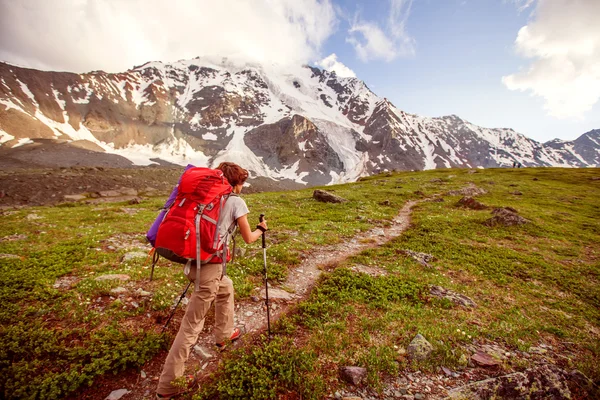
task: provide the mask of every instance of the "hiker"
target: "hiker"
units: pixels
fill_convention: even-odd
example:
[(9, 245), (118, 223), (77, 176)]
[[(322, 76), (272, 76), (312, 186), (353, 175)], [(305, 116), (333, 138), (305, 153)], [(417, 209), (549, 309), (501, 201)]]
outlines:
[[(156, 399), (168, 399), (180, 394), (188, 388), (172, 385), (172, 381), (184, 375), (185, 364), (191, 350), (204, 326), (205, 316), (213, 301), (215, 305), (215, 322), (214, 331), (215, 345), (222, 349), (230, 342), (238, 339), (243, 332), (238, 328), (234, 328), (234, 290), (232, 280), (224, 274), (222, 262), (201, 265), (200, 272), (199, 290), (192, 293), (178, 332), (167, 356), (160, 378), (156, 392)], [(235, 222), (245, 243), (256, 242), (268, 228), (265, 219), (252, 230), (247, 218), (249, 211), (245, 201), (239, 196), (231, 195), (225, 203), (221, 212), (222, 222), (219, 227), (224, 238), (228, 229)], [(240, 194), (249, 172), (232, 162), (223, 162), (217, 167), (233, 187), (233, 193)], [(193, 262), (187, 276), (192, 282), (196, 276), (196, 264)]]

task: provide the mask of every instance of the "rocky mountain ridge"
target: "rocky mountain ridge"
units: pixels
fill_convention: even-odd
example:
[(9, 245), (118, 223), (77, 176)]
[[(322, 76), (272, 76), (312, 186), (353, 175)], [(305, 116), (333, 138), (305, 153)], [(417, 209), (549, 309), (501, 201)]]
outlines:
[[(474, 125), (456, 116), (432, 118), (406, 113), (374, 93), (359, 79), (338, 77), (335, 73), (308, 66), (298, 67), (253, 64), (233, 59), (198, 58), (174, 63), (150, 62), (122, 73), (111, 74), (98, 71), (85, 74), (39, 71), (0, 63), (0, 150), (3, 158), (17, 164), (43, 166), (99, 165), (103, 159), (108, 165), (192, 164), (214, 166), (224, 160), (232, 160), (249, 169), (252, 176), (312, 185), (330, 184), (355, 180), (361, 176), (387, 170), (413, 170), (456, 167), (483, 168), (509, 166), (515, 161), (527, 166), (560, 166), (583, 167), (600, 165), (600, 130), (591, 131), (570, 142), (556, 140), (542, 144), (510, 129), (489, 129)], [(85, 148), (88, 155), (71, 162), (68, 157), (52, 158), (57, 148)]]

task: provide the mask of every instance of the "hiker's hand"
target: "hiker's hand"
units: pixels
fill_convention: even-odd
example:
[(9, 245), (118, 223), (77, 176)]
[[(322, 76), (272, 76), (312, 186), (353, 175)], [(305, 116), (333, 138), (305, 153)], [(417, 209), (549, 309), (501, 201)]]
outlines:
[(267, 224), (267, 222), (264, 218), (263, 221), (262, 221), (257, 225), (257, 229), (262, 230), (260, 231), (264, 232), (268, 230)]

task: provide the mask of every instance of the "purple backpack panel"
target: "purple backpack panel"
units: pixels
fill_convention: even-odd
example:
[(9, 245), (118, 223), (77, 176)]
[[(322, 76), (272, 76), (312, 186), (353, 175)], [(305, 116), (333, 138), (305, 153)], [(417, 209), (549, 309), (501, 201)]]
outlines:
[[(177, 196), (179, 184), (181, 180), (181, 175), (177, 184), (174, 188), (171, 193), (164, 206), (150, 228), (145, 236), (150, 243), (154, 248), (159, 227), (162, 222), (164, 218), (166, 213), (171, 206)], [(183, 172), (187, 171), (187, 170), (196, 166), (189, 164), (185, 168)]]

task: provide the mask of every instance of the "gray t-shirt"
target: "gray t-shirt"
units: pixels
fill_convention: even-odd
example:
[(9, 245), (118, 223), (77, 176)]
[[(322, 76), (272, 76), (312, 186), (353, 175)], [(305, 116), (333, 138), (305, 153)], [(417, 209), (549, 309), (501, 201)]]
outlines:
[[(248, 214), (249, 210), (244, 200), (240, 197), (236, 195), (231, 195), (226, 202), (221, 211), (221, 223), (219, 232), (221, 237), (224, 238), (228, 230), (235, 222), (240, 217)], [(229, 238), (231, 240), (231, 234)]]

